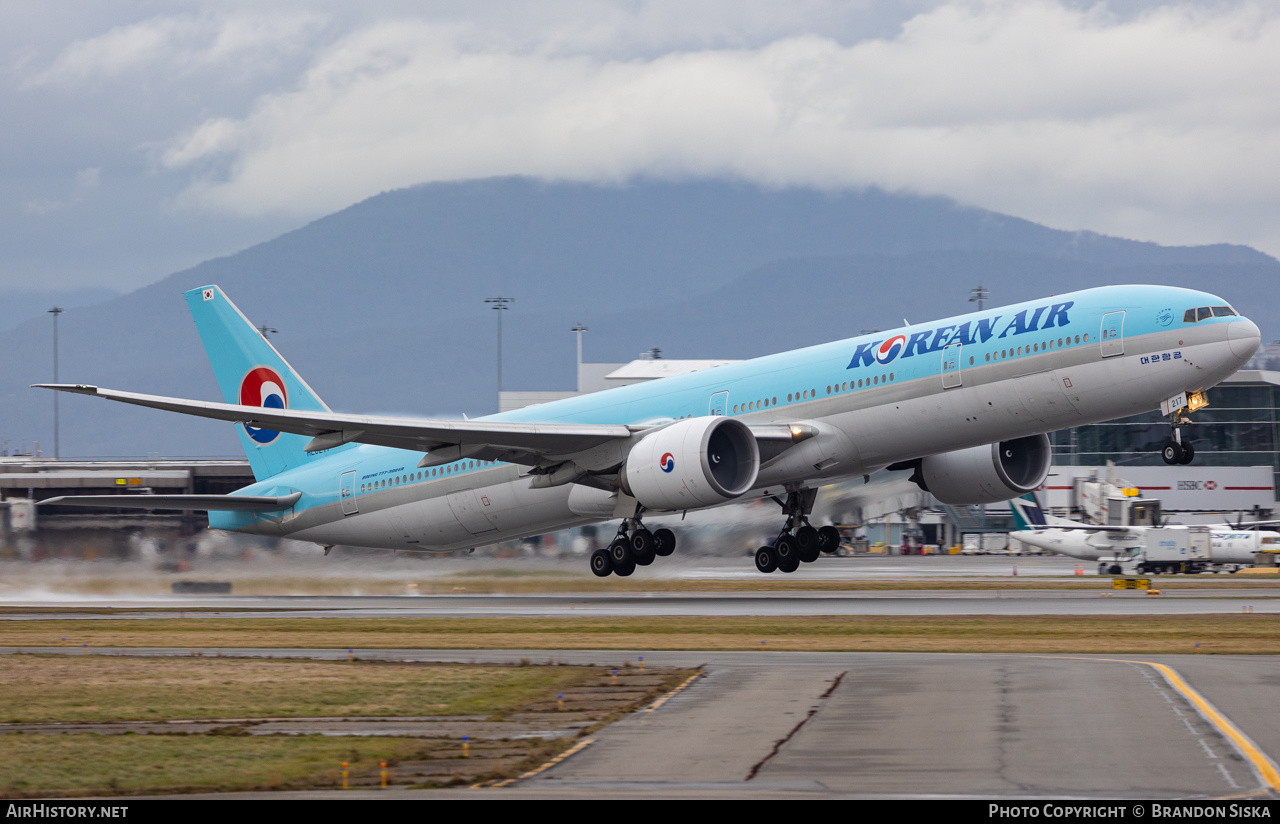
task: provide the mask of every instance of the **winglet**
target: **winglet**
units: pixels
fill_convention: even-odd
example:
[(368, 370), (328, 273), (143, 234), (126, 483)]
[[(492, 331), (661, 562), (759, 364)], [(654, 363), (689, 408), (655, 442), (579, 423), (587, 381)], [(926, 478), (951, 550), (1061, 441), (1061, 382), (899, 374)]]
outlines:
[(93, 385), (73, 384), (32, 384), (29, 388), (45, 388), (60, 391), (89, 395), (96, 395), (98, 392), (98, 387)]

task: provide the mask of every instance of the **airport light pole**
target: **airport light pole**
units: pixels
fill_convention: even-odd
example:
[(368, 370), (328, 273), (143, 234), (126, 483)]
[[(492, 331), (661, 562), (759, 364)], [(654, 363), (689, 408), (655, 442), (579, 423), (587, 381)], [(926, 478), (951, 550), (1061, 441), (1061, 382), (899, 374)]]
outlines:
[(500, 397), (502, 382), (502, 313), (508, 310), (508, 304), (513, 303), (515, 299), (500, 296), (493, 298), (485, 299), (484, 303), (490, 305), (491, 309), (498, 312), (497, 319), (497, 387), (499, 395), (499, 407), (501, 402)]
[[(63, 308), (56, 305), (47, 311), (53, 316), (53, 380), (56, 385), (59, 381), (58, 334), (58, 316), (64, 312)], [(55, 460), (60, 459), (59, 395), (62, 393), (54, 391), (55, 456)]]
[(979, 305), (979, 311), (983, 311), (985, 301), (989, 296), (989, 292), (985, 287), (980, 284), (970, 292), (969, 302), (977, 302)]
[(577, 364), (579, 373), (583, 362), (582, 333), (590, 330), (579, 322), (569, 331), (576, 333), (577, 343)]

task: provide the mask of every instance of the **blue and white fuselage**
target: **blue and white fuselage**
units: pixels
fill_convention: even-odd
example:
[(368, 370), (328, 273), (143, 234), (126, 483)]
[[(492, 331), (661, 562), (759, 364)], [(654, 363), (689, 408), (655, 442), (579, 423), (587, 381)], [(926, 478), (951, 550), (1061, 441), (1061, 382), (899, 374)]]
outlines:
[[(285, 510), (210, 511), (211, 527), (335, 545), (447, 551), (654, 511), (692, 509), (761, 496), (797, 495), (837, 478), (864, 475), (892, 464), (919, 463), (919, 481), (940, 499), (963, 497), (971, 487), (981, 499), (1015, 497), (1048, 460), (1042, 433), (1151, 411), (1179, 395), (1201, 392), (1233, 374), (1256, 352), (1259, 329), (1210, 293), (1164, 286), (1116, 286), (1085, 290), (848, 339), (462, 422), (367, 417), (333, 414), (215, 286), (186, 295), (224, 395), (225, 404), (206, 404), (81, 387), (58, 388), (236, 422), (258, 481), (236, 495), (293, 501)], [(1008, 466), (988, 467), (994, 445), (1022, 443), (1026, 456), (1007, 448)]]

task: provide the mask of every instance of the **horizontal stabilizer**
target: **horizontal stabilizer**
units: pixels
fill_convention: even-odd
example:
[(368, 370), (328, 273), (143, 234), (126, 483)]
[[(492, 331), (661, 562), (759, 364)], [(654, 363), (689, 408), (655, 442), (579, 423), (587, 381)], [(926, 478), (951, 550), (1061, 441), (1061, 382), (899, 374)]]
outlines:
[(147, 494), (76, 496), (62, 496), (39, 501), (41, 505), (84, 506), (89, 507), (213, 511), (277, 511), (291, 508), (301, 497), (301, 491), (284, 496), (266, 496), (195, 494), (153, 495)]

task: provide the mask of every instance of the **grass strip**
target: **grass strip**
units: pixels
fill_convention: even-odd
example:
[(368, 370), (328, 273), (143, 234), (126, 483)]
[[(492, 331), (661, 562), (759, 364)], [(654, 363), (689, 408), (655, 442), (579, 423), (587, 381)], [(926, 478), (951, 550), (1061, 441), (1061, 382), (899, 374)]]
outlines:
[(191, 617), (183, 619), (88, 621), (37, 620), (0, 623), (0, 646), (57, 646), (64, 635), (71, 646), (97, 647), (379, 649), (611, 649), (641, 652), (648, 650), (723, 650), (1098, 653), (1280, 653), (1280, 616), (1265, 614), (1049, 616), (788, 616), (766, 617), (592, 617), (589, 603), (578, 618), (253, 618)]
[(3, 739), (6, 767), (0, 779), (0, 797), (105, 795), (286, 789), (291, 787), (340, 786), (340, 763), (353, 763), (358, 773), (376, 772), (379, 760), (410, 758), (422, 745), (418, 740), (398, 738), (337, 738), (322, 736), (256, 736), (234, 737), (147, 735), (7, 735)]
[(296, 660), (246, 660), (207, 658), (157, 659), (96, 656), (10, 656), (0, 668), (0, 691), (6, 696), (0, 718), (9, 723), (181, 720), (185, 719), (374, 716), (500, 716), (539, 700), (552, 700), (556, 694), (568, 692), (599, 673), (589, 668), (422, 665), (411, 666)]

